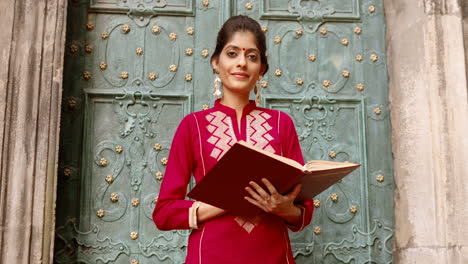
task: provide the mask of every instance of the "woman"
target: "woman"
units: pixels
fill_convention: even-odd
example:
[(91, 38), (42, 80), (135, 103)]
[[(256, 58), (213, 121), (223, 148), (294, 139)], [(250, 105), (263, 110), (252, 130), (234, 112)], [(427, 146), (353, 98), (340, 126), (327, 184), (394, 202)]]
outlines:
[(294, 125), (290, 117), (283, 112), (257, 107), (255, 101), (249, 101), (249, 95), (268, 68), (266, 53), (265, 37), (258, 23), (254, 20), (245, 16), (235, 16), (226, 21), (218, 34), (216, 48), (211, 59), (214, 72), (219, 75), (215, 82), (215, 96), (219, 95), (219, 80), (223, 86), (223, 95), (221, 99), (216, 100), (213, 108), (188, 115), (180, 123), (173, 140), (164, 179), (153, 215), (157, 227), (162, 230), (183, 229), (193, 229), (189, 238), (186, 263), (220, 264), (277, 263), (294, 263), (287, 230), (300, 231), (311, 221), (313, 206), (312, 199), (300, 204), (293, 203), (301, 188), (298, 184), (290, 193), (283, 195), (279, 194), (271, 183), (262, 178), (264, 189), (258, 183), (252, 182), (246, 188), (246, 199), (265, 212), (253, 218), (248, 219), (233, 215), (219, 208), (201, 202), (186, 200), (187, 187), (192, 173), (197, 183), (209, 171), (229, 148), (238, 140), (243, 140), (262, 149), (291, 158), (303, 164), (303, 158)]

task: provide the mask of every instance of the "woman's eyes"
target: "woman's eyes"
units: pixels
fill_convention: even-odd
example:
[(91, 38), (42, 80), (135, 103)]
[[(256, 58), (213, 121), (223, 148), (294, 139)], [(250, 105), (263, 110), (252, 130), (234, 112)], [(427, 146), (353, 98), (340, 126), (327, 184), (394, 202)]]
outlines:
[(257, 59), (257, 55), (253, 54), (249, 54), (251, 55), (248, 55), (248, 58), (253, 61), (256, 61)]
[[(250, 59), (252, 61), (256, 61), (258, 57), (256, 54), (249, 54), (247, 55), (248, 59)], [(238, 55), (237, 52), (233, 51), (228, 51), (227, 54), (229, 57), (233, 58), (237, 56)]]

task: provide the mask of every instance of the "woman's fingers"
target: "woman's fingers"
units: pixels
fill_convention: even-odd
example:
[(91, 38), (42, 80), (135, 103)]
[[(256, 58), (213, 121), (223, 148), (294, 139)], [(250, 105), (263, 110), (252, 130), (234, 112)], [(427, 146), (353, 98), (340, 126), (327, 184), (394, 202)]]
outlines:
[(298, 183), (300, 184), (296, 184), (294, 188), (291, 192), (286, 195), (287, 196), (293, 200), (295, 200), (295, 199), (299, 194), (301, 190), (302, 186), (302, 184)]
[(265, 191), (262, 187), (255, 182), (252, 181), (249, 183), (252, 188), (265, 200), (269, 200), (271, 195)]
[(255, 182), (252, 181), (248, 184), (251, 185), (245, 188), (245, 189), (250, 196), (244, 197), (247, 201), (261, 209), (266, 212), (280, 215), (289, 210), (297, 196), (300, 193), (302, 185), (300, 184), (295, 185), (292, 191), (285, 195), (284, 196), (280, 194), (271, 182), (266, 179), (260, 179), (265, 185), (266, 189), (265, 189)]
[(261, 180), (265, 185), (269, 191), (272, 196), (278, 194), (278, 193), (275, 187), (271, 182), (264, 178), (261, 179)]
[(244, 197), (247, 201), (256, 206), (265, 211), (268, 210), (263, 206), (265, 205), (263, 205), (256, 200), (255, 200), (250, 197), (246, 197), (248, 196)]
[(254, 199), (260, 202), (261, 201), (266, 200), (262, 197), (250, 187), (246, 187), (245, 189), (252, 197)]

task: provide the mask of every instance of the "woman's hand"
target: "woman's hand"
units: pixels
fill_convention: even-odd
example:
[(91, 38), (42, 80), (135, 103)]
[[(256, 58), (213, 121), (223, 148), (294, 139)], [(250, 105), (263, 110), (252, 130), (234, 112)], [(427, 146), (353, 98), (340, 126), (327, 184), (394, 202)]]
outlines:
[(207, 221), (213, 218), (215, 218), (222, 215), (226, 213), (227, 212), (223, 209), (207, 204), (202, 202), (198, 208), (197, 213), (197, 221), (198, 223), (202, 223)]
[(297, 184), (292, 191), (285, 195), (281, 195), (271, 183), (267, 179), (263, 178), (262, 181), (268, 189), (266, 190), (256, 183), (251, 181), (249, 186), (245, 188), (251, 197), (246, 196), (245, 199), (254, 205), (260, 208), (266, 212), (274, 214), (282, 218), (290, 224), (295, 225), (300, 225), (302, 220), (302, 210), (298, 207), (294, 205), (294, 201), (300, 192), (301, 188), (301, 184)]

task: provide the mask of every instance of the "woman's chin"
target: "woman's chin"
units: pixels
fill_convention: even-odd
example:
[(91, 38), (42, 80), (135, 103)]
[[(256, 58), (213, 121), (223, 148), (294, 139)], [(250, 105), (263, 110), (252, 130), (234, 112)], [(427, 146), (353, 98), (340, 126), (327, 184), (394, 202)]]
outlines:
[(223, 83), (223, 88), (226, 89), (232, 90), (233, 92), (235, 91), (240, 92), (244, 91), (250, 92), (250, 91), (253, 87), (256, 84), (252, 84), (248, 81), (232, 81), (228, 83)]
[(249, 94), (251, 89), (252, 88), (245, 85), (241, 86), (230, 86), (229, 88), (227, 87), (223, 87), (224, 90), (228, 90), (232, 93), (239, 94)]

